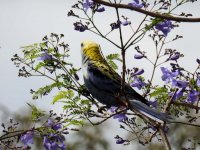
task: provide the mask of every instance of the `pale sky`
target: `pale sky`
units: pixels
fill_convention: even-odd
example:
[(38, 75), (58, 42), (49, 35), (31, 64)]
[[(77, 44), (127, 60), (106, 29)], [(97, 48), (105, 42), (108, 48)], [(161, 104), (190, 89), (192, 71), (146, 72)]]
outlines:
[[(73, 30), (73, 23), (75, 19), (66, 17), (71, 5), (74, 4), (74, 0), (4, 0), (0, 0), (0, 66), (1, 70), (0, 77), (0, 105), (3, 105), (9, 108), (12, 112), (19, 111), (24, 111), (24, 109), (29, 107), (25, 103), (33, 103), (39, 107), (44, 108), (61, 110), (62, 105), (51, 105), (51, 100), (52, 96), (34, 102), (31, 99), (31, 95), (29, 92), (31, 88), (36, 89), (49, 82), (42, 78), (40, 79), (35, 77), (26, 79), (17, 77), (18, 72), (17, 69), (10, 60), (13, 54), (20, 53), (20, 47), (41, 41), (42, 37), (51, 33), (63, 33), (65, 36), (65, 40), (69, 43), (72, 55), (72, 59), (77, 67), (81, 65), (80, 56), (80, 42), (86, 39), (91, 39), (101, 44), (102, 51), (107, 54), (117, 52), (117, 49), (106, 41), (89, 32), (81, 33)], [(195, 66), (195, 61), (197, 57), (200, 58), (200, 48), (199, 43), (200, 27), (200, 23), (182, 23), (180, 28), (176, 29), (173, 35), (180, 34), (184, 36), (184, 38), (176, 42), (171, 45), (185, 55), (185, 56), (180, 62), (188, 69), (194, 70)], [(186, 11), (194, 14), (194, 17), (200, 17), (200, 2), (195, 3), (187, 6), (183, 6), (178, 12)], [(110, 13), (107, 17), (102, 13), (96, 19), (100, 28), (104, 28), (105, 23), (117, 20), (112, 16), (116, 14)], [(130, 67), (136, 66), (141, 67), (144, 61), (133, 60), (134, 52), (133, 52), (128, 55), (127, 66)], [(149, 50), (150, 55), (154, 56), (154, 50), (151, 45), (151, 41), (143, 41), (140, 46)], [(139, 19), (134, 16), (139, 14), (132, 11), (125, 11), (129, 16), (133, 14), (133, 18), (136, 19), (135, 22)], [(151, 68), (145, 64), (148, 62), (144, 62), (144, 68), (147, 70), (151, 70)], [(113, 36), (113, 40), (117, 41), (116, 36)], [(149, 76), (148, 71), (143, 75)], [(105, 28), (109, 28), (109, 23)], [(127, 35), (130, 35), (127, 30)]]

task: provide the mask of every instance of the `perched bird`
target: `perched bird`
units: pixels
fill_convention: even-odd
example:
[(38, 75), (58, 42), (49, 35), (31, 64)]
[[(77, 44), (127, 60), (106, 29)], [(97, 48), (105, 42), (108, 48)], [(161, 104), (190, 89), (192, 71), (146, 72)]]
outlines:
[(121, 76), (111, 68), (103, 56), (100, 49), (100, 46), (96, 43), (92, 41), (85, 41), (81, 43), (82, 63), (83, 74), (85, 85), (93, 97), (99, 101), (100, 102), (106, 105), (107, 107), (114, 106), (120, 107), (121, 106), (129, 107), (132, 109), (137, 111), (154, 120), (161, 122), (166, 121), (170, 118), (167, 114), (156, 111), (158, 110), (153, 109), (148, 106), (148, 101), (142, 96), (138, 93), (127, 83), (124, 84), (124, 91), (122, 95), (121, 92)]

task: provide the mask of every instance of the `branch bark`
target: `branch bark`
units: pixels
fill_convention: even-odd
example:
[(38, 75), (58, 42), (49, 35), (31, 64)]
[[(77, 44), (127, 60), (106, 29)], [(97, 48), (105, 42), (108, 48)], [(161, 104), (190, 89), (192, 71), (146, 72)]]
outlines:
[(181, 17), (177, 17), (165, 14), (156, 13), (145, 10), (137, 7), (125, 4), (118, 4), (107, 2), (103, 0), (93, 0), (94, 2), (107, 6), (116, 8), (120, 8), (132, 10), (140, 13), (145, 14), (149, 16), (163, 19), (175, 21), (180, 22), (200, 22), (200, 18), (191, 18)]

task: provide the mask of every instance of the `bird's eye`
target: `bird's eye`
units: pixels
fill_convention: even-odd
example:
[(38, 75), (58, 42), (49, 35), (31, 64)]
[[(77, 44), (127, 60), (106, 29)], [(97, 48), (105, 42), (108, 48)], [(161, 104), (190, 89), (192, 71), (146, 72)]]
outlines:
[(81, 43), (81, 47), (83, 47), (83, 43)]

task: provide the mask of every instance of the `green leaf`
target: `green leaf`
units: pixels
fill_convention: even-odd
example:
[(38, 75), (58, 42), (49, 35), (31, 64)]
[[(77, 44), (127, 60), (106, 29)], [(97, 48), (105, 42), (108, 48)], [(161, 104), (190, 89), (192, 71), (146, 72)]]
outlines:
[(41, 97), (48, 94), (49, 93), (50, 93), (53, 88), (59, 88), (63, 86), (63, 83), (61, 82), (56, 82), (54, 83), (53, 83), (49, 85), (47, 85), (38, 89), (38, 90), (33, 93), (33, 99), (38, 99), (39, 95)]
[(32, 115), (31, 116), (32, 120), (36, 121), (41, 117), (45, 115), (44, 111), (40, 110), (35, 106), (28, 103), (27, 104), (31, 107), (32, 111)]
[(67, 95), (68, 91), (61, 91), (59, 92), (58, 93), (58, 94), (54, 96), (52, 103), (53, 103), (53, 104), (62, 99), (67, 98)]
[(168, 92), (167, 88), (163, 87), (160, 87), (156, 88), (154, 92), (150, 93), (150, 97), (157, 97), (167, 93)]
[(41, 62), (37, 64), (35, 68), (36, 72), (37, 71), (42, 67), (45, 66), (45, 63)]

